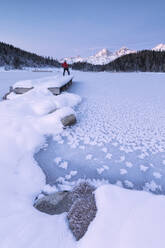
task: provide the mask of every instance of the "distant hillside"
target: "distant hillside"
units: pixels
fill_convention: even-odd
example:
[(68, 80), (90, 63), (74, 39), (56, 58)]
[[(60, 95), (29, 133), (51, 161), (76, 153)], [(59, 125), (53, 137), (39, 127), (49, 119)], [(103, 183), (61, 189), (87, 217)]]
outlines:
[(60, 65), (58, 61), (53, 59), (49, 57), (45, 57), (37, 55), (37, 54), (25, 51), (8, 44), (1, 42), (0, 43), (0, 66), (4, 66), (7, 68), (14, 68), (18, 69), (22, 67), (37, 67), (52, 66), (59, 67)]
[(123, 56), (117, 59), (106, 65), (105, 65), (103, 69), (107, 71), (116, 71), (131, 72), (135, 71), (150, 72), (165, 72), (165, 51), (159, 51), (143, 50), (145, 51), (140, 51), (136, 53)]
[(145, 51), (140, 51), (135, 53), (131, 53), (120, 57), (106, 65), (94, 65), (86, 63), (73, 63), (72, 68), (76, 70), (91, 71), (102, 71), (131, 72), (139, 71), (144, 72), (165, 72), (165, 51), (161, 51), (143, 50)]
[(85, 62), (76, 62), (78, 63), (74, 63), (71, 65), (69, 66), (74, 70), (89, 71), (104, 71), (104, 67), (101, 65), (95, 65)]

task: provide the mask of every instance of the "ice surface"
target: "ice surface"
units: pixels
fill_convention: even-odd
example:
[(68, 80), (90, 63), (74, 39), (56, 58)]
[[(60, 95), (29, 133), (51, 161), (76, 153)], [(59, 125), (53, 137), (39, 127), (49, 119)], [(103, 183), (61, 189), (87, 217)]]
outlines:
[[(40, 151), (35, 157), (47, 175), (47, 182), (51, 184), (56, 184), (59, 177), (66, 179), (65, 175), (72, 170), (76, 170), (77, 174), (69, 179), (69, 181), (79, 180), (78, 178), (107, 180), (114, 184), (120, 181), (124, 187), (143, 190), (149, 190), (158, 193), (165, 193), (165, 186), (164, 182), (165, 176), (165, 168), (164, 164), (165, 158), (165, 99), (164, 95), (165, 87), (165, 74), (143, 73), (85, 73), (77, 72), (76, 78), (78, 79), (71, 88), (70, 92), (78, 93), (83, 99), (82, 103), (76, 110), (78, 119), (78, 123), (73, 127), (65, 130), (58, 139), (48, 139), (48, 146), (45, 151)], [(53, 166), (53, 162), (54, 158), (59, 156), (69, 164), (65, 171)], [(109, 170), (104, 169), (104, 165), (108, 166)]]
[[(144, 192), (123, 189), (112, 185), (100, 186), (101, 184), (114, 183), (121, 187), (136, 188), (136, 185), (145, 185), (145, 189), (159, 192), (163, 183), (165, 160), (163, 139), (164, 135), (164, 74), (120, 74), (98, 73), (84, 73), (76, 72), (76, 76), (80, 80), (73, 85), (71, 91), (79, 94), (85, 99), (77, 109), (78, 115), (78, 123), (72, 128), (66, 129), (64, 133), (59, 119), (63, 111), (50, 112), (55, 108), (64, 108), (65, 113), (80, 102), (80, 97), (65, 93), (58, 97), (52, 96), (50, 92), (43, 90), (33, 90), (25, 94), (0, 103), (0, 114), (1, 118), (0, 125), (0, 164), (1, 168), (0, 179), (0, 193), (1, 197), (0, 212), (0, 248), (43, 248), (47, 247), (70, 248), (102, 247), (123, 248), (153, 248), (157, 247), (164, 248), (165, 238), (164, 239), (165, 200), (164, 196), (157, 196)], [(51, 216), (40, 212), (33, 208), (34, 199), (41, 191), (49, 193), (57, 191), (58, 187), (45, 184), (45, 176), (33, 157), (34, 153), (42, 146), (42, 149), (36, 156), (47, 176), (47, 181), (54, 183), (61, 182), (61, 189), (71, 189), (73, 182), (83, 177), (92, 179), (98, 187), (96, 191), (96, 200), (98, 211), (95, 219), (90, 225), (86, 234), (81, 241), (76, 242), (68, 227), (66, 220), (66, 214)], [(147, 95), (152, 108), (147, 108), (146, 101), (137, 101), (136, 95)], [(7, 72), (6, 82), (14, 79), (14, 73)], [(24, 79), (21, 73), (15, 73), (15, 81)], [(144, 115), (139, 115), (136, 108), (137, 104)], [(128, 174), (120, 175), (120, 170), (127, 170)], [(129, 122), (129, 130), (123, 132)], [(148, 88), (151, 92), (140, 92)], [(135, 80), (136, 89), (131, 85)], [(48, 135), (53, 137), (45, 142)], [(128, 104), (124, 105), (126, 97)], [(108, 104), (103, 104), (105, 99)], [(126, 112), (130, 108), (130, 114)], [(145, 114), (145, 110), (151, 110)], [(123, 110), (125, 105), (126, 114)], [(145, 122), (145, 115), (148, 118)], [(146, 81), (148, 86), (144, 86)], [(123, 83), (128, 89), (124, 88)]]

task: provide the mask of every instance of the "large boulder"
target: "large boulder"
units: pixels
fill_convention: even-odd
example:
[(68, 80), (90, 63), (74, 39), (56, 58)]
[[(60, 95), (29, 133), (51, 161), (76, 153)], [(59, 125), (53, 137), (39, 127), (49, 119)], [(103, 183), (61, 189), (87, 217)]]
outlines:
[(81, 239), (83, 237), (87, 230), (91, 222), (95, 218), (97, 210), (95, 200), (94, 195), (91, 196), (86, 198), (81, 198), (76, 201), (75, 202), (68, 213), (67, 218), (69, 223), (69, 227), (75, 237), (77, 241)]
[(74, 114), (69, 114), (71, 115), (65, 116), (65, 117), (61, 119), (61, 121), (64, 127), (65, 126), (70, 126), (75, 124), (76, 122), (76, 118)]
[(44, 212), (51, 215), (58, 214), (60, 214), (64, 212), (67, 212), (67, 218), (70, 230), (71, 230), (74, 236), (77, 241), (83, 237), (87, 230), (89, 225), (96, 215), (97, 209), (96, 205), (94, 192), (95, 188), (88, 183), (86, 182), (82, 182), (71, 191), (66, 191), (56, 192), (49, 195), (44, 196), (41, 198), (35, 200), (34, 207), (38, 209), (39, 211)]
[(61, 192), (56, 192), (49, 195), (44, 196), (41, 198), (35, 200), (34, 207), (40, 211), (52, 215), (56, 214), (60, 214), (64, 212), (68, 212), (71, 206), (71, 202), (69, 205), (67, 197), (69, 193), (68, 191), (63, 191)]
[(77, 241), (81, 239), (87, 231), (88, 227), (95, 217), (96, 215), (97, 210), (94, 193), (93, 194), (94, 189), (92, 186), (87, 183), (82, 183), (79, 185), (73, 190), (72, 195), (71, 193), (73, 203), (68, 213), (67, 218), (69, 223), (69, 227), (75, 237)]

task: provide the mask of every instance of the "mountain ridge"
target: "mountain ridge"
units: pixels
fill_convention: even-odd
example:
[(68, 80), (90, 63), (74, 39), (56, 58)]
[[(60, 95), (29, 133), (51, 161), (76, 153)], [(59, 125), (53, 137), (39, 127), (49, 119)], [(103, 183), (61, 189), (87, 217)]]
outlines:
[(123, 56), (130, 53), (134, 53), (137, 51), (129, 49), (125, 47), (123, 47), (118, 50), (114, 52), (109, 51), (107, 48), (104, 48), (102, 49), (94, 55), (84, 58), (80, 56), (72, 57), (68, 57), (62, 58), (59, 62), (67, 61), (67, 63), (71, 64), (79, 62), (83, 62), (90, 63), (96, 65), (100, 65), (107, 64), (114, 60), (120, 56)]
[(161, 43), (159, 44), (151, 50), (155, 51), (165, 51), (165, 44)]
[[(133, 53), (137, 53), (137, 51), (135, 50), (130, 49), (124, 46), (118, 50), (114, 52), (109, 51), (106, 47), (102, 49), (94, 55), (87, 57), (76, 56), (74, 57), (66, 57), (59, 60), (59, 62), (64, 62), (62, 61), (66, 60), (68, 64), (71, 64), (79, 62), (85, 63), (89, 63), (95, 65), (102, 65), (107, 64), (122, 56)], [(153, 49), (149, 49), (147, 50), (158, 51), (165, 51), (165, 44), (161, 43), (162, 44), (159, 44), (155, 47)]]

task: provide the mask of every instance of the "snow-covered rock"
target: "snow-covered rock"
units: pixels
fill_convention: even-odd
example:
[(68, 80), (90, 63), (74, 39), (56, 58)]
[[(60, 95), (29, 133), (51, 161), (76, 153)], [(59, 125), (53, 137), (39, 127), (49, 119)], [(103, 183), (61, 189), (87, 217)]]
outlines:
[(68, 193), (67, 191), (64, 191), (60, 192), (56, 192), (49, 195), (47, 195), (43, 197), (36, 200), (34, 204), (34, 207), (40, 211), (51, 215), (58, 214), (62, 214), (60, 213), (67, 212), (69, 210), (68, 207), (67, 200), (66, 200)]
[(121, 48), (113, 54), (117, 57), (116, 58), (132, 53), (136, 53), (136, 51), (134, 50), (129, 49), (125, 47), (123, 47)]
[(95, 188), (89, 184), (85, 182), (84, 183), (80, 183), (73, 191), (72, 195), (72, 201), (73, 203), (69, 212), (68, 213), (67, 217), (69, 224), (69, 226), (71, 230), (77, 241), (81, 239), (87, 231), (88, 227), (95, 217), (96, 215), (97, 210), (95, 198), (94, 193), (93, 193)]
[(62, 124), (65, 126), (70, 126), (76, 123), (76, 118), (74, 114), (69, 114), (71, 115), (68, 115), (61, 119)]
[(51, 215), (56, 215), (60, 214), (64, 212), (68, 212), (67, 219), (71, 230), (77, 241), (83, 237), (87, 230), (89, 225), (94, 218), (95, 218), (97, 209), (96, 204), (94, 192), (95, 188), (88, 183), (87, 182), (83, 182), (78, 185), (71, 191), (64, 191), (52, 193), (49, 195), (37, 198), (34, 204), (34, 207), (40, 211)]
[(161, 44), (163, 43), (159, 44), (151, 50), (155, 51), (165, 51), (165, 44)]

